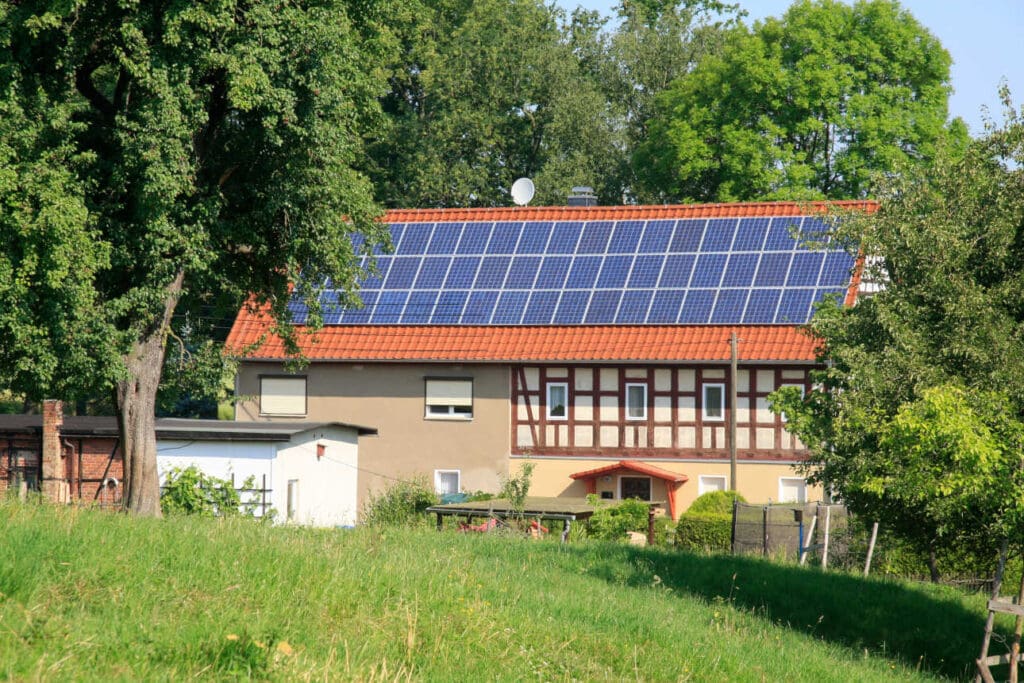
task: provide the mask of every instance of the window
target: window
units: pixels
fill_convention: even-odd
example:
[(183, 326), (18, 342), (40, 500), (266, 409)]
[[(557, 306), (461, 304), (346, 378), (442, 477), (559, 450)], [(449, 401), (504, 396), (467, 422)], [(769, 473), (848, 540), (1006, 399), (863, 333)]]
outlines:
[(620, 498), (625, 500), (635, 498), (640, 500), (651, 501), (651, 479), (648, 477), (640, 477), (622, 476), (620, 479)]
[(720, 383), (714, 384), (703, 384), (703, 404), (702, 415), (704, 420), (709, 421), (724, 421), (725, 395), (725, 385)]
[(784, 477), (779, 479), (779, 502), (786, 503), (806, 503), (806, 480), (799, 478), (790, 478)]
[[(801, 398), (805, 397), (805, 385), (801, 384), (785, 383), (780, 385), (779, 389), (790, 387), (796, 387), (799, 389)], [(783, 423), (787, 422), (787, 418), (784, 412), (780, 414), (780, 416)]]
[(435, 470), (434, 478), (435, 480), (435, 492), (439, 495), (446, 495), (459, 493), (460, 489), (460, 470)]
[(306, 377), (284, 376), (260, 376), (260, 415), (289, 416), (305, 416), (307, 411), (306, 400), (306, 389), (307, 381)]
[(702, 495), (709, 492), (722, 491), (727, 490), (727, 478), (722, 475), (700, 475), (698, 483), (698, 495)]
[(550, 419), (562, 420), (567, 419), (568, 383), (549, 383), (547, 386), (547, 418)]
[(647, 384), (626, 384), (626, 420), (645, 420), (647, 417)]
[(427, 378), (425, 388), (426, 418), (437, 419), (471, 419), (473, 412), (473, 384), (471, 379), (435, 379)]

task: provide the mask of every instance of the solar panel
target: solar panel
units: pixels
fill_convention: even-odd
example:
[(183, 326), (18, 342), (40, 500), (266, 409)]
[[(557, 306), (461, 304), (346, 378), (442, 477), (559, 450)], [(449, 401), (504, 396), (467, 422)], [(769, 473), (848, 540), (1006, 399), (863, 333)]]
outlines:
[[(697, 218), (642, 220), (399, 223), (391, 226), (394, 253), (376, 257), (377, 275), (366, 275), (359, 283), (364, 309), (338, 307), (338, 292), (328, 289), (321, 300), (326, 324), (576, 325), (585, 324), (802, 324), (808, 321), (814, 303), (830, 293), (842, 296), (849, 281), (854, 258), (827, 241), (827, 224), (819, 218), (791, 217)], [(298, 298), (288, 305), (294, 322), (303, 323), (309, 315)]]

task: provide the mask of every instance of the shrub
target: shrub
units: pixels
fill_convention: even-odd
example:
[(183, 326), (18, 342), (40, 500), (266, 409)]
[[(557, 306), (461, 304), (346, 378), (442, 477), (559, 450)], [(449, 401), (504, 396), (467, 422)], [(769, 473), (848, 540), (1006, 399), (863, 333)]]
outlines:
[(686, 513), (707, 514), (732, 514), (733, 506), (734, 501), (746, 502), (745, 497), (734, 491), (712, 491), (699, 496), (688, 509)]
[(595, 538), (610, 540), (624, 540), (628, 531), (637, 531), (646, 532), (648, 516), (648, 503), (634, 499), (630, 499), (613, 506), (598, 508), (588, 521), (587, 525), (588, 535)]
[(425, 477), (416, 477), (408, 481), (398, 481), (378, 495), (371, 495), (363, 508), (362, 519), (368, 525), (406, 525), (413, 526), (425, 522), (426, 518), (424, 512), (426, 508), (438, 503), (438, 498)]
[[(241, 499), (232, 482), (205, 474), (195, 466), (184, 468), (174, 468), (169, 471), (160, 498), (161, 509), (166, 514), (190, 514), (210, 517), (217, 516), (232, 516), (240, 513)], [(248, 488), (253, 484), (248, 480), (243, 484), (243, 488)]]
[(729, 552), (731, 548), (731, 541), (732, 519), (731, 515), (687, 512), (681, 516), (677, 523), (676, 530), (676, 547), (687, 550), (709, 552)]

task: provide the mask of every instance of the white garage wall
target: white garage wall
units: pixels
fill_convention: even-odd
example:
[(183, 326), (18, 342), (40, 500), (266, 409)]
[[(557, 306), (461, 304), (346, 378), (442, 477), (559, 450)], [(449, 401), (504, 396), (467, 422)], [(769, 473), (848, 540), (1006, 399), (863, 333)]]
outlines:
[[(330, 427), (296, 434), (290, 443), (279, 445), (278, 456), (274, 466), (277, 485), (274, 492), (274, 504), (282, 520), (286, 517), (288, 481), (297, 481), (297, 501), (294, 522), (318, 526), (350, 526), (356, 524), (358, 470), (357, 433), (353, 430)], [(324, 445), (324, 456), (317, 459), (317, 444)]]

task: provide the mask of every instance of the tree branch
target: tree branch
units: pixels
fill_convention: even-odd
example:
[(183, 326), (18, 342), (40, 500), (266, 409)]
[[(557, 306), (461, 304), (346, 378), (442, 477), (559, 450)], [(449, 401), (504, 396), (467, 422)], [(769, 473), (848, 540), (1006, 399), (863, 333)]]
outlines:
[(101, 63), (96, 54), (95, 44), (87, 59), (75, 72), (75, 83), (77, 91), (88, 100), (92, 107), (107, 118), (113, 118), (115, 111), (114, 105), (98, 91), (90, 78)]

